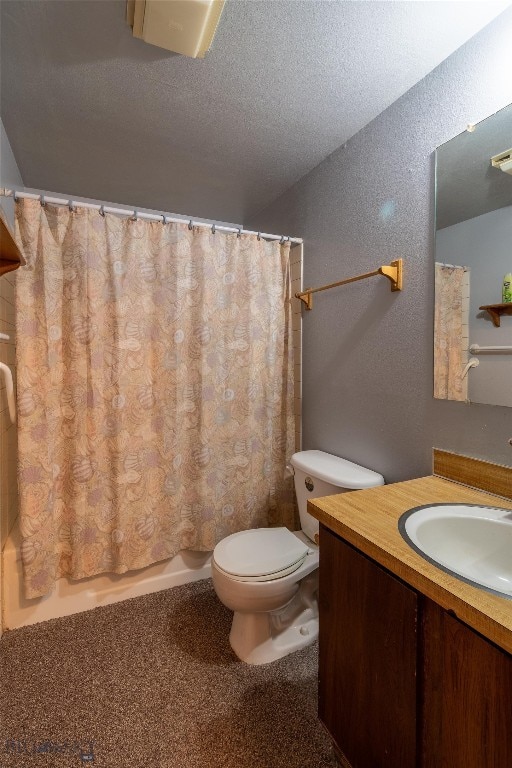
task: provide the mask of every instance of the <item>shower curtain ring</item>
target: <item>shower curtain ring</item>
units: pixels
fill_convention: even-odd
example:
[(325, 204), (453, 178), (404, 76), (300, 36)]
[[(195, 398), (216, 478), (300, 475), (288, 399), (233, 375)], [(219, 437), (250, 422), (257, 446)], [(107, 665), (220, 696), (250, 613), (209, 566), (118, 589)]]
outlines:
[(99, 209), (99, 214), (103, 217), (105, 217), (105, 212), (104, 205), (101, 205)]
[(285, 240), (285, 236), (281, 236), (280, 241), (281, 246), (283, 244)]
[(193, 228), (193, 221), (192, 219), (189, 221), (188, 228), (190, 230), (194, 229)]
[(257, 240), (260, 241), (261, 239), (261, 234), (259, 231), (257, 234)]
[(13, 197), (14, 203), (18, 203), (19, 201), (18, 195), (16, 190), (13, 190)]
[(242, 230), (241, 228), (238, 229), (237, 238), (241, 238)]
[(216, 226), (214, 223), (211, 230), (213, 235), (215, 235), (216, 230)]
[(138, 211), (136, 210), (134, 210), (131, 219), (132, 221), (137, 222), (138, 218)]
[(167, 223), (166, 215), (164, 213), (162, 216), (162, 224), (164, 225), (168, 224)]
[(40, 197), (40, 205), (43, 207), (45, 207), (46, 203), (45, 199), (45, 195), (43, 194), (41, 194)]
[(75, 211), (75, 207), (72, 200), (69, 200), (68, 203), (68, 207), (70, 212), (72, 213)]

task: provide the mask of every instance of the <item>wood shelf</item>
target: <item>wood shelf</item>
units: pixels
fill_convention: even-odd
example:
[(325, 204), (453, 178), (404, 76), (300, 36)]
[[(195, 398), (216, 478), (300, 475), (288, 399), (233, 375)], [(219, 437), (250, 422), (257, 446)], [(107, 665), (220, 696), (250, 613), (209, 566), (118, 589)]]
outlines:
[(3, 217), (0, 214), (0, 276), (16, 269), (20, 266), (26, 264), (25, 260), (12, 235)]
[(512, 315), (512, 303), (499, 303), (501, 304), (486, 305), (480, 306), (479, 309), (482, 310), (487, 311), (491, 317), (493, 323), (495, 327), (500, 327), (501, 315)]

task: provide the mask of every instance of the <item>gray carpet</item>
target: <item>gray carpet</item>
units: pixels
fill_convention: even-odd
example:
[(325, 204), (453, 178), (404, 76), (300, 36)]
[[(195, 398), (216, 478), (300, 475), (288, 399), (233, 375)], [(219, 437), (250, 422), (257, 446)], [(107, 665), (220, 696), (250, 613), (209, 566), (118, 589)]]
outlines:
[(71, 767), (90, 764), (107, 768), (138, 768), (144, 766), (175, 768), (334, 768), (336, 762), (328, 739), (317, 719), (317, 649), (316, 644), (269, 665), (255, 667), (244, 664), (233, 655), (228, 642), (231, 614), (218, 601), (208, 580), (6, 633), (0, 642), (0, 768)]

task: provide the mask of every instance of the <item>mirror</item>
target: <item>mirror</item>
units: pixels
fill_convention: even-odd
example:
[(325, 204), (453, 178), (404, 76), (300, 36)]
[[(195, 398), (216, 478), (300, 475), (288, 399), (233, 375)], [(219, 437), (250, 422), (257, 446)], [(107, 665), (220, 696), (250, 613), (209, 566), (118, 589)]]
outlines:
[(436, 150), (435, 318), (434, 341), (434, 397), (512, 407), (512, 285), (509, 292), (503, 293), (504, 278), (512, 272), (512, 104), (466, 131)]

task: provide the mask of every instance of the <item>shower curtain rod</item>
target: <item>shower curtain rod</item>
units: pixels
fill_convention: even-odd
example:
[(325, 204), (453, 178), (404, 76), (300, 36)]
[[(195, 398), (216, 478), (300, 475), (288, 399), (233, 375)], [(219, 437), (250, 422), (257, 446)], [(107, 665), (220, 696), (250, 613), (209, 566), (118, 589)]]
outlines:
[(18, 198), (39, 199), (42, 204), (47, 203), (67, 206), (71, 209), (77, 206), (98, 210), (102, 214), (109, 213), (127, 215), (135, 220), (138, 218), (156, 221), (160, 221), (164, 224), (169, 223), (188, 223), (190, 229), (194, 226), (211, 228), (213, 233), (219, 231), (233, 233), (240, 235), (244, 234), (255, 235), (266, 240), (278, 240), (282, 243), (287, 242), (298, 244), (304, 243), (302, 239), (270, 234), (233, 227), (229, 227), (215, 223), (211, 224), (195, 221), (191, 218), (187, 217), (178, 218), (166, 213), (153, 214), (140, 212), (135, 208), (122, 209), (105, 203), (88, 203), (41, 193), (36, 193), (15, 189), (0, 188), (0, 196)]

